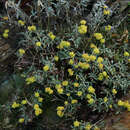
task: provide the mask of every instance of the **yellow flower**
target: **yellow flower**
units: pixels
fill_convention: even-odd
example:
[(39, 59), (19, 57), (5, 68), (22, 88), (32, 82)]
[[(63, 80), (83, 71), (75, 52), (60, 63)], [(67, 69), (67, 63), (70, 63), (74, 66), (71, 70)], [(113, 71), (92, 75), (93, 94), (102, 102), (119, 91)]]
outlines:
[(88, 101), (89, 104), (92, 104), (96, 101), (92, 98), (90, 98)]
[(69, 97), (70, 95), (70, 93), (65, 94)]
[(107, 26), (105, 26), (105, 31), (110, 31), (111, 30), (111, 26), (109, 25)]
[(67, 86), (68, 85), (68, 81), (63, 81), (62, 84), (63, 86)]
[(110, 11), (109, 10), (105, 10), (103, 11), (104, 15), (110, 15)]
[(94, 37), (98, 40), (101, 40), (103, 37), (101, 33), (94, 33)]
[(70, 66), (71, 65), (75, 64), (74, 63), (74, 62), (71, 58), (69, 61)]
[(33, 76), (26, 78), (27, 85), (28, 84), (30, 84), (35, 82), (36, 80), (34, 76)]
[(120, 100), (118, 102), (118, 106), (123, 106), (124, 104), (124, 102)]
[(69, 52), (69, 55), (72, 59), (75, 55), (75, 53), (73, 52)]
[(79, 83), (75, 82), (74, 85), (74, 87), (79, 87)]
[(45, 72), (49, 70), (49, 65), (45, 65), (43, 68), (43, 69)]
[(102, 63), (103, 62), (103, 58), (102, 57), (98, 57), (97, 61), (98, 63)]
[(61, 41), (59, 45), (56, 47), (59, 49), (63, 49), (65, 47), (69, 47), (70, 46), (70, 42), (66, 41)]
[(42, 97), (38, 97), (38, 102), (42, 102), (43, 100), (43, 98)]
[(45, 92), (47, 92), (49, 94), (53, 94), (53, 90), (49, 87), (47, 87), (46, 89), (45, 87)]
[(104, 97), (104, 102), (107, 102), (108, 100), (108, 98), (106, 97)]
[(83, 34), (87, 33), (87, 26), (85, 25), (80, 25), (78, 28), (78, 32), (81, 34)]
[(62, 87), (61, 84), (56, 84), (55, 88), (57, 89)]
[(103, 74), (101, 72), (98, 77), (98, 80), (102, 81), (103, 79)]
[(85, 25), (86, 24), (86, 20), (81, 20), (80, 23), (81, 25)]
[(27, 105), (27, 100), (22, 100), (21, 104), (25, 105), (26, 103)]
[(41, 42), (37, 42), (34, 44), (38, 47), (42, 46), (41, 45)]
[(112, 89), (112, 93), (115, 94), (117, 94), (117, 90), (116, 89)]
[(63, 88), (58, 88), (57, 91), (59, 94), (63, 94)]
[(25, 22), (21, 20), (18, 20), (18, 23), (22, 26), (26, 25), (25, 24)]
[(39, 97), (40, 96), (38, 92), (35, 92), (34, 96), (35, 94), (35, 97)]
[(89, 122), (85, 127), (85, 130), (90, 130), (92, 126), (91, 126)]
[(96, 60), (96, 56), (92, 55), (91, 54), (89, 59), (92, 61), (95, 61)]
[(90, 61), (90, 57), (87, 53), (83, 53), (85, 54), (82, 54), (82, 59), (83, 57), (86, 61)]
[(75, 120), (73, 124), (74, 126), (75, 127), (79, 127), (80, 123), (80, 122), (76, 120), (76, 122)]
[(73, 76), (74, 71), (72, 69), (68, 69), (69, 75), (72, 76)]
[(47, 34), (49, 35), (47, 36), (49, 36), (51, 40), (53, 40), (57, 37), (51, 32)]
[(128, 57), (129, 55), (129, 53), (125, 51), (124, 54), (124, 56)]
[(54, 60), (57, 61), (59, 60), (59, 57), (58, 56), (54, 56)]
[(63, 111), (64, 109), (64, 107), (62, 106), (58, 106), (57, 109), (57, 111)]
[(39, 105), (37, 104), (35, 104), (34, 107), (35, 110), (39, 108)]
[(105, 78), (107, 75), (106, 71), (103, 71), (102, 73)]
[(35, 111), (35, 115), (38, 116), (42, 113), (42, 109), (41, 108), (37, 108)]
[(98, 65), (99, 69), (101, 69), (102, 71), (103, 67), (103, 64), (99, 63)]
[(83, 62), (84, 63), (80, 62), (79, 61), (78, 66), (81, 67), (83, 69), (87, 69), (91, 66), (87, 63)]
[(23, 49), (19, 49), (19, 53), (22, 57), (23, 54), (25, 54), (25, 50)]
[(64, 104), (67, 105), (68, 105), (68, 101), (65, 101)]
[(33, 26), (28, 26), (28, 30), (31, 31), (35, 31), (36, 30), (36, 26), (32, 25)]
[(9, 33), (9, 29), (5, 29), (4, 32), (5, 33)]
[(24, 118), (20, 118), (19, 121), (19, 123), (23, 123), (24, 122)]
[(20, 105), (20, 104), (15, 102), (12, 104), (12, 108), (14, 108), (14, 109), (19, 107)]
[(109, 105), (109, 108), (112, 108), (112, 105)]
[(91, 86), (88, 87), (88, 92), (91, 93), (95, 93), (95, 89)]
[(91, 43), (90, 46), (90, 48), (97, 48), (95, 44)]
[(130, 104), (129, 103), (127, 99), (124, 103), (124, 107), (128, 108)]
[(71, 102), (73, 104), (78, 103), (78, 100), (73, 99)]
[(101, 39), (100, 42), (101, 43), (105, 43), (105, 39)]
[(8, 38), (8, 33), (3, 33), (3, 37), (6, 38)]
[(100, 52), (98, 48), (94, 48), (93, 53), (95, 54), (99, 54)]
[(87, 94), (86, 97), (87, 99), (91, 99), (91, 95), (89, 94)]
[(64, 113), (64, 112), (58, 110), (57, 113), (57, 114), (59, 117), (63, 117)]
[(77, 94), (79, 97), (82, 96), (82, 91), (78, 91)]

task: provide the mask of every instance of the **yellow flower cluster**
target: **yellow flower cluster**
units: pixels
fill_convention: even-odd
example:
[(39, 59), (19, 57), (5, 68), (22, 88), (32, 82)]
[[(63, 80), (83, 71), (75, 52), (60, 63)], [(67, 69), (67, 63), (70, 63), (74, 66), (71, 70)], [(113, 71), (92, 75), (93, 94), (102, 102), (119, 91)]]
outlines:
[(110, 15), (110, 11), (105, 9), (104, 9), (103, 13), (105, 14), (103, 15)]
[(27, 100), (22, 100), (21, 103), (22, 104), (24, 105), (27, 104)]
[(74, 87), (79, 87), (79, 83), (75, 82), (74, 85)]
[(21, 123), (23, 123), (24, 122), (24, 118), (20, 118), (18, 122)]
[(35, 31), (36, 30), (36, 26), (32, 25), (33, 26), (28, 26), (28, 30), (31, 31)]
[(100, 33), (94, 33), (94, 37), (98, 40), (100, 40), (100, 43), (105, 43), (105, 39), (104, 39), (102, 34)]
[(9, 29), (5, 29), (3, 35), (4, 38), (8, 38)]
[(81, 34), (83, 34), (87, 33), (87, 26), (85, 25), (80, 25), (78, 28), (78, 32)]
[(106, 26), (105, 27), (105, 31), (110, 31), (112, 27), (110, 26), (112, 25), (108, 25)]
[(51, 32), (47, 34), (49, 35), (47, 36), (49, 36), (51, 40), (53, 40), (57, 37)]
[(79, 103), (78, 102), (78, 100), (74, 99), (70, 102), (73, 104)]
[(90, 123), (87, 123), (85, 127), (85, 130), (90, 130), (92, 127)]
[(49, 70), (49, 65), (45, 65), (43, 68), (43, 69), (45, 72)]
[(35, 92), (34, 95), (38, 100), (38, 102), (42, 102), (43, 100), (42, 96), (41, 98), (39, 92)]
[(42, 46), (41, 45), (41, 42), (37, 42), (34, 44), (38, 47)]
[(26, 78), (26, 81), (28, 85), (35, 82), (36, 80), (37, 79), (33, 76)]
[(90, 66), (88, 63), (84, 62), (80, 62), (79, 61), (78, 66), (83, 69), (87, 69), (91, 67)]
[(79, 127), (80, 126), (80, 122), (76, 120), (76, 122), (75, 120), (73, 124), (74, 126), (75, 127)]
[(49, 94), (53, 94), (53, 90), (49, 87), (46, 87), (45, 90), (45, 92)]
[(70, 76), (73, 76), (74, 71), (72, 69), (68, 69), (68, 72)]
[(113, 88), (112, 91), (112, 92), (114, 95), (117, 94), (117, 90)]
[(100, 52), (98, 48), (94, 48), (93, 51), (94, 54), (99, 54)]
[(66, 81), (62, 81), (62, 85), (64, 86), (68, 86), (68, 81), (64, 80)]
[(129, 112), (130, 110), (130, 103), (126, 100), (127, 101), (118, 100), (118, 104), (117, 102), (118, 106), (120, 106), (126, 108)]
[(65, 47), (69, 47), (70, 46), (70, 42), (66, 41), (61, 41), (59, 45), (56, 47), (59, 49), (63, 49)]
[(25, 22), (21, 20), (18, 20), (18, 23), (22, 26), (26, 25), (25, 24)]
[(82, 96), (83, 92), (82, 91), (78, 91), (77, 94), (77, 96), (80, 96), (78, 97)]
[(59, 117), (63, 117), (64, 113), (64, 107), (62, 106), (58, 106), (57, 109), (57, 114)]
[(59, 57), (58, 56), (54, 56), (54, 60), (57, 61), (59, 60)]
[(101, 72), (103, 73), (99, 73), (98, 80), (102, 81), (104, 77), (105, 78), (107, 78), (105, 79), (109, 78), (109, 77), (106, 72), (106, 71)]
[(24, 53), (25, 55), (25, 50), (21, 48), (18, 50), (20, 55), (21, 57)]
[(12, 108), (14, 108), (14, 109), (19, 107), (20, 105), (20, 104), (15, 102), (12, 104)]
[(124, 54), (125, 57), (129, 57), (129, 52), (125, 51)]
[(72, 59), (70, 59), (69, 62), (70, 65), (73, 65), (74, 64), (74, 60)]
[(85, 25), (86, 24), (86, 20), (81, 20), (80, 23), (81, 25)]
[(36, 104), (34, 105), (35, 115), (38, 116), (41, 114), (42, 114), (43, 111), (42, 110), (39, 106), (40, 105)]
[(108, 99), (107, 97), (104, 97), (104, 101), (105, 103), (109, 100)]
[(91, 93), (95, 93), (95, 89), (91, 86), (88, 87), (88, 92)]
[(69, 52), (69, 55), (72, 59), (75, 55), (75, 53), (73, 52)]
[(61, 85), (62, 84), (56, 84), (55, 89), (56, 87), (56, 89), (59, 94), (63, 94), (63, 90), (64, 91)]
[(92, 98), (90, 98), (89, 100), (88, 98), (88, 103), (91, 104), (92, 104), (96, 101)]

